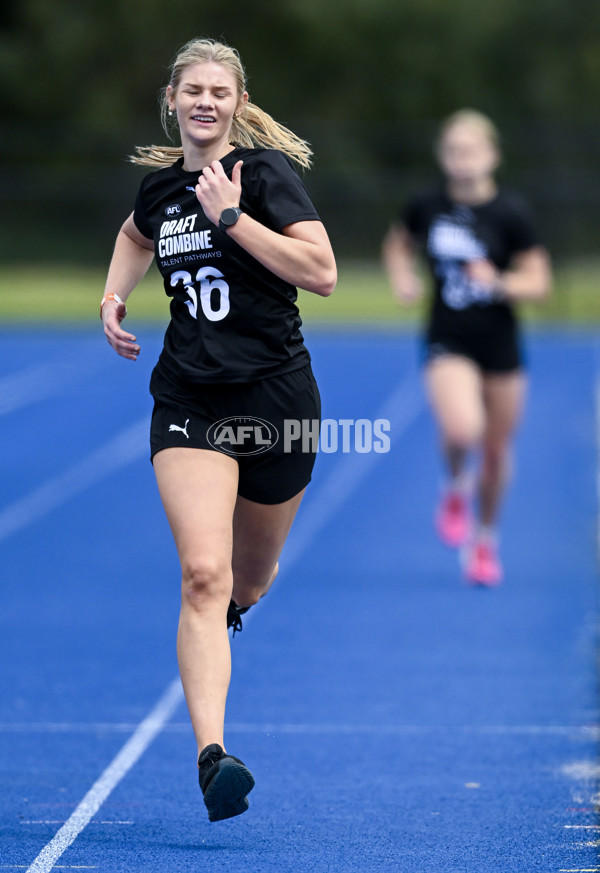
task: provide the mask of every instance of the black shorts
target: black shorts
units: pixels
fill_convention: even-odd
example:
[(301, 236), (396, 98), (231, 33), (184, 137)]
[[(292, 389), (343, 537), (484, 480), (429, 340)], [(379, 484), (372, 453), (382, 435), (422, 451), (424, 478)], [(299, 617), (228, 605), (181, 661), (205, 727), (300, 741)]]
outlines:
[(151, 457), (163, 449), (171, 447), (184, 447), (217, 451), (227, 454), (237, 460), (239, 468), (238, 492), (243, 498), (264, 504), (277, 504), (292, 498), (310, 482), (318, 445), (321, 412), (320, 395), (310, 365), (284, 374), (246, 383), (200, 384), (173, 381), (158, 363), (151, 375), (150, 390), (155, 402), (150, 433)]
[(514, 332), (486, 336), (474, 335), (467, 337), (452, 336), (441, 332), (430, 331), (425, 340), (424, 351), (425, 364), (447, 355), (457, 355), (468, 358), (476, 364), (482, 372), (490, 375), (495, 373), (504, 374), (522, 369), (524, 365), (523, 356), (518, 337)]

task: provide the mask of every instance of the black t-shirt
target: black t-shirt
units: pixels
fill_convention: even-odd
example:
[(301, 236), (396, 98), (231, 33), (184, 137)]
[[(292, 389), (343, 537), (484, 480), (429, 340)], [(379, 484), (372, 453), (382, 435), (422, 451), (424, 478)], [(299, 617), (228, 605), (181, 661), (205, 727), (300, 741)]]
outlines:
[(510, 303), (486, 286), (469, 279), (464, 270), (464, 265), (472, 260), (487, 259), (503, 271), (508, 268), (514, 255), (537, 246), (541, 243), (528, 207), (518, 195), (501, 189), (492, 200), (474, 207), (453, 202), (441, 188), (412, 199), (400, 217), (401, 221), (417, 241), (426, 257), (435, 285), (429, 317), (429, 334), (437, 336), (445, 334), (466, 339), (472, 332), (492, 334), (495, 329), (516, 329), (515, 313)]
[[(170, 306), (171, 319), (160, 358), (161, 365), (176, 378), (198, 383), (225, 382), (244, 382), (291, 371), (307, 364), (310, 359), (300, 330), (301, 321), (297, 304), (297, 289), (268, 270), (206, 217), (194, 190), (200, 172), (185, 172), (182, 158), (170, 167), (152, 172), (143, 179), (135, 204), (134, 219), (136, 226), (145, 237), (154, 240), (156, 261), (164, 281), (165, 293), (172, 298)], [(295, 221), (320, 220), (301, 181), (285, 154), (275, 150), (237, 148), (220, 160), (229, 178), (236, 162), (242, 160), (240, 208), (247, 214), (276, 232)]]

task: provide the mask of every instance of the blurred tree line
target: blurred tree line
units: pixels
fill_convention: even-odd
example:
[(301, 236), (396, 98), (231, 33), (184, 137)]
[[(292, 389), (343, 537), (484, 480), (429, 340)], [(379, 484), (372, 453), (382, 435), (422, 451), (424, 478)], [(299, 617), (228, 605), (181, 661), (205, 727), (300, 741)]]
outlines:
[(440, 119), (457, 108), (468, 105), (488, 113), (502, 129), (505, 158), (501, 178), (524, 192), (537, 210), (549, 243), (559, 258), (595, 254), (600, 179), (599, 154), (600, 139), (600, 2), (591, 0), (303, 0), (212, 3), (195, 0), (22, 0), (4, 4), (0, 12), (0, 72), (4, 86), (0, 131), (2, 159), (0, 171), (5, 220), (0, 257), (6, 261), (26, 258), (107, 261), (118, 225), (130, 210), (143, 171), (126, 163), (134, 145), (166, 141), (158, 120), (157, 92), (166, 82), (168, 65), (177, 48), (193, 36), (219, 37), (239, 49), (248, 71), (251, 99), (313, 143), (316, 164), (306, 181), (340, 256), (376, 257), (382, 233), (407, 194), (436, 177), (430, 148)]

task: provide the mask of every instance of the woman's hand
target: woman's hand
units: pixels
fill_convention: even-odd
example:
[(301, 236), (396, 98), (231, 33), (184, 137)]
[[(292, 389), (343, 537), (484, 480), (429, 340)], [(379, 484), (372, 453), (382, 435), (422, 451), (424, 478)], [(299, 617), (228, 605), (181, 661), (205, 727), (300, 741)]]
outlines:
[(227, 176), (221, 162), (216, 160), (203, 169), (195, 189), (197, 198), (201, 205), (208, 219), (217, 226), (222, 212), (226, 208), (239, 206), (241, 195), (241, 169), (243, 161), (239, 160), (234, 166), (231, 181)]
[(105, 335), (109, 344), (119, 355), (127, 359), (135, 361), (140, 352), (140, 347), (137, 345), (135, 336), (125, 331), (121, 328), (121, 324), (127, 313), (127, 308), (123, 302), (119, 303), (113, 300), (107, 300), (102, 307), (102, 317)]
[(482, 285), (486, 285), (492, 290), (501, 290), (501, 274), (497, 267), (490, 261), (485, 259), (478, 259), (465, 264), (464, 270), (469, 279)]
[(395, 274), (391, 283), (393, 295), (397, 302), (404, 304), (411, 304), (420, 300), (423, 295), (423, 282), (418, 274), (408, 271), (404, 273)]
[[(227, 235), (264, 266), (281, 279), (291, 284), (322, 296), (330, 296), (338, 279), (335, 259), (325, 230), (319, 219), (294, 222), (276, 232), (247, 215), (243, 214), (238, 221), (227, 230)], [(233, 168), (231, 181), (227, 176), (220, 161), (216, 161), (203, 170), (196, 187), (196, 195), (208, 219), (217, 226), (223, 209), (239, 206), (241, 194), (241, 169), (244, 162), (238, 161)]]
[(136, 360), (140, 350), (134, 335), (122, 330), (121, 324), (127, 313), (125, 302), (131, 292), (144, 277), (154, 257), (154, 245), (152, 240), (143, 236), (136, 227), (132, 213), (126, 220), (118, 233), (105, 287), (105, 295), (101, 308), (101, 316), (107, 341), (119, 355), (130, 360)]
[(470, 279), (488, 288), (495, 295), (500, 298), (527, 300), (540, 300), (544, 298), (550, 293), (552, 281), (552, 272), (548, 252), (542, 247), (538, 246), (516, 254), (513, 258), (508, 269), (502, 272), (490, 260), (480, 259), (467, 263), (464, 269)]

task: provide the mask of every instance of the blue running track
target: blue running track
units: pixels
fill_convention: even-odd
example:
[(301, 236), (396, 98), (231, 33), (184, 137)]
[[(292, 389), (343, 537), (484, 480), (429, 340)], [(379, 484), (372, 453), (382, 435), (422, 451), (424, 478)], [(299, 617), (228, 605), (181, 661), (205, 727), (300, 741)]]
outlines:
[(408, 873), (549, 873), (600, 870), (597, 668), (598, 617), (597, 516), (597, 341), (590, 333), (546, 332), (530, 336), (531, 399), (517, 439), (515, 476), (506, 500), (501, 531), (506, 582), (496, 590), (473, 589), (462, 582), (457, 557), (436, 541), (431, 524), (441, 478), (434, 427), (423, 397), (415, 336), (409, 333), (306, 330), (328, 420), (390, 420), (390, 452), (320, 452), (314, 477), (281, 561), (281, 573), (270, 596), (252, 611), (233, 642), (234, 668), (227, 722), (227, 748), (246, 762), (257, 778), (248, 814), (210, 825), (197, 784), (195, 748), (177, 677), (175, 641), (179, 594), (179, 568), (148, 458), (149, 378), (162, 338), (153, 328), (139, 331), (143, 354), (135, 365), (117, 358), (96, 328), (57, 332), (21, 328), (0, 331), (0, 558), (2, 593), (0, 620), (0, 871), (96, 870), (100, 873), (370, 873), (375, 870)]

